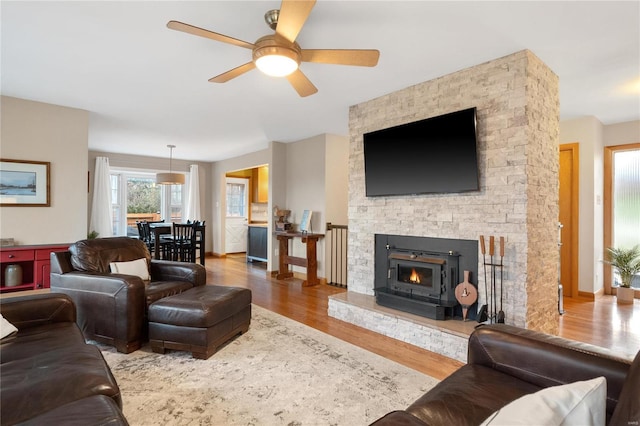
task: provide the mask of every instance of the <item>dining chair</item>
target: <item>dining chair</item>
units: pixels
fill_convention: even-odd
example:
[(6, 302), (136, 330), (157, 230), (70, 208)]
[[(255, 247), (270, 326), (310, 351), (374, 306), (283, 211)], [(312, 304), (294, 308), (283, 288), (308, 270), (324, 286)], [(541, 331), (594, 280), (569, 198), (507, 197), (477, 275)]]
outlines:
[(204, 253), (205, 253), (204, 247), (205, 243), (205, 221), (194, 221), (195, 233), (195, 249), (196, 257), (199, 257), (199, 263), (204, 266), (205, 264), (205, 257)]
[(195, 263), (195, 251), (196, 247), (195, 226), (191, 223), (187, 224), (173, 223), (173, 235), (172, 246), (173, 260), (178, 261)]
[(145, 221), (136, 222), (138, 229), (139, 239), (143, 241), (147, 247), (151, 254), (154, 252), (155, 243), (150, 231), (149, 223)]
[(137, 231), (138, 229), (138, 235), (139, 239), (144, 241), (143, 236), (142, 225), (142, 221), (136, 221)]

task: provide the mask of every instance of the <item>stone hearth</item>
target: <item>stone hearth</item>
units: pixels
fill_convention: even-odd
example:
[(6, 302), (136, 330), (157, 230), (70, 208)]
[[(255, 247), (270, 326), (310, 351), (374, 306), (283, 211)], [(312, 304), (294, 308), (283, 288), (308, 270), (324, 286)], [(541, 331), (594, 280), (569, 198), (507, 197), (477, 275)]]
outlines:
[(328, 315), (381, 334), (463, 362), (467, 361), (467, 344), (468, 338), (478, 323), (474, 321), (439, 321), (381, 306), (376, 303), (374, 297), (353, 292), (348, 292), (335, 295), (329, 297)]

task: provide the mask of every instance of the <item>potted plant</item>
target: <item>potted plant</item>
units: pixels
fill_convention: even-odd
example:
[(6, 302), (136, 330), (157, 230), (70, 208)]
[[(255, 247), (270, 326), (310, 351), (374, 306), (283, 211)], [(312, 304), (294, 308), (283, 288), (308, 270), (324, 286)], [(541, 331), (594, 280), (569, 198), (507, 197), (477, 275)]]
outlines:
[(607, 248), (606, 261), (618, 271), (621, 281), (620, 286), (617, 290), (617, 295), (618, 303), (633, 303), (634, 294), (634, 290), (631, 286), (631, 282), (635, 274), (640, 273), (640, 244), (629, 249), (621, 248)]

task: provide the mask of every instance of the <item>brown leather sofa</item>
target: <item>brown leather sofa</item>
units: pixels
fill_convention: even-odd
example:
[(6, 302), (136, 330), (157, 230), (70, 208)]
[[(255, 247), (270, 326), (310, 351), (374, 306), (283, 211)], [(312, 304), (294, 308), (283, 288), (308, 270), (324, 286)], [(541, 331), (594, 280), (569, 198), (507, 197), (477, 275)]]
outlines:
[(601, 376), (606, 377), (607, 387), (606, 416), (608, 425), (638, 425), (640, 417), (640, 351), (633, 361), (619, 356), (606, 349), (532, 331), (501, 324), (480, 326), (470, 336), (468, 348), (468, 363), (438, 384), (403, 411), (393, 411), (372, 424), (377, 426), (472, 425), (478, 425), (499, 409), (524, 395), (534, 393), (544, 388), (592, 379)]
[(122, 404), (120, 390), (109, 368), (97, 347), (86, 344), (83, 336), (76, 323), (76, 312), (72, 300), (64, 294), (49, 294), (13, 297), (0, 300), (0, 313), (19, 330), (16, 334), (2, 339), (0, 346), (0, 402), (2, 409), (0, 420), (1, 425), (128, 425), (121, 411)]
[[(150, 304), (165, 297), (180, 293), (196, 286), (206, 285), (206, 269), (199, 264), (156, 260), (151, 260), (149, 251), (144, 243), (137, 239), (125, 237), (114, 237), (78, 241), (70, 246), (69, 251), (51, 253), (51, 291), (68, 294), (76, 305), (78, 324), (86, 338), (115, 346), (119, 352), (129, 353), (138, 349), (148, 336), (147, 309)], [(110, 273), (110, 263), (131, 261), (145, 258), (149, 267), (151, 281), (143, 281), (139, 276)]]

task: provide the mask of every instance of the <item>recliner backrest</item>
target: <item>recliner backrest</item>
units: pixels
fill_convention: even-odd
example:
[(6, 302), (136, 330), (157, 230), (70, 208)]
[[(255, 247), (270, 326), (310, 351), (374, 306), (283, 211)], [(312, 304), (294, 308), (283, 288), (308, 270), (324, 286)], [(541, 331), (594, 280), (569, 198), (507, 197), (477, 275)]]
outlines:
[(126, 237), (112, 237), (110, 238), (101, 238), (81, 240), (71, 245), (69, 249), (71, 256), (71, 263), (74, 269), (81, 271), (99, 273), (110, 273), (110, 262), (119, 262), (130, 261), (143, 258), (149, 263), (150, 259), (150, 254), (144, 242), (138, 239)]

